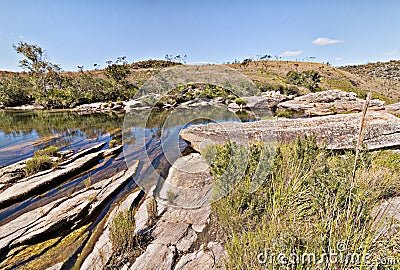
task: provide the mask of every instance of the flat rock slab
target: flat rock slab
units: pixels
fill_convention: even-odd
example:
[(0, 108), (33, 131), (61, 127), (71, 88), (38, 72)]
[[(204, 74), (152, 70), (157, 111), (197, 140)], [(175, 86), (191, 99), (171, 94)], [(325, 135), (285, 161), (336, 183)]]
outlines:
[(63, 182), (69, 178), (79, 173), (93, 165), (106, 156), (121, 150), (121, 146), (116, 147), (108, 150), (99, 151), (105, 144), (100, 144), (84, 151), (84, 156), (81, 152), (71, 158), (71, 162), (67, 161), (52, 169), (40, 172), (34, 175), (18, 180), (7, 187), (5, 187), (0, 192), (0, 208), (2, 208), (23, 200), (31, 196), (39, 194), (43, 191), (47, 191), (52, 187), (57, 185)]
[(400, 102), (398, 103), (392, 104), (385, 106), (385, 110), (388, 112), (397, 116), (400, 116)]
[[(253, 141), (285, 142), (294, 140), (299, 137), (310, 136), (315, 135), (318, 143), (325, 146), (329, 149), (354, 149), (355, 143), (358, 137), (361, 118), (361, 113), (347, 114), (333, 115), (321, 117), (290, 119), (267, 120), (243, 123), (231, 122), (217, 123), (191, 126), (181, 131), (180, 135), (184, 140), (188, 141), (195, 150), (199, 151), (211, 143), (217, 144), (221, 144), (231, 141), (242, 143), (247, 143)], [(369, 150), (400, 146), (400, 119), (390, 114), (383, 112), (368, 112), (366, 119), (366, 129), (364, 139), (364, 143)]]
[(92, 216), (98, 211), (107, 200), (127, 183), (131, 180), (136, 171), (138, 165), (138, 161), (135, 165), (128, 170), (122, 171), (112, 177), (96, 183), (89, 187), (74, 193), (69, 196), (52, 202), (48, 204), (23, 214), (11, 221), (1, 226), (0, 227), (0, 257), (5, 255), (7, 251), (13, 248), (27, 243), (31, 243), (38, 239), (52, 234), (61, 230), (72, 230)]
[[(312, 93), (303, 96), (297, 97), (292, 100), (283, 102), (278, 105), (281, 109), (286, 109), (296, 111), (304, 111), (305, 115), (314, 116), (332, 115), (333, 114), (347, 112), (361, 112), (366, 101), (362, 99), (359, 99), (355, 93), (351, 92), (345, 92), (338, 90), (328, 90), (320, 92)], [(370, 100), (370, 110), (384, 110), (385, 102), (377, 99)]]
[(185, 254), (181, 258), (177, 263), (174, 268), (174, 270), (183, 270), (200, 269), (204, 270), (219, 269), (223, 269), (223, 259), (227, 259), (227, 254), (224, 248), (221, 243), (217, 242), (210, 242), (205, 246), (203, 245), (200, 249), (192, 253)]

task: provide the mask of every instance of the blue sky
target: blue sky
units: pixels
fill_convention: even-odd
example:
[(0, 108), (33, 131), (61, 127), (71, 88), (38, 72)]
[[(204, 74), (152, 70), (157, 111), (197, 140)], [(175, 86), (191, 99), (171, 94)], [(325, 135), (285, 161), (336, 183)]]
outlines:
[(166, 54), (186, 54), (188, 62), (206, 62), (221, 63), (265, 54), (278, 55), (287, 60), (303, 59), (312, 56), (319, 62), (330, 62), (332, 66), (400, 59), (400, 1), (371, 1), (367, 0), (327, 1), (284, 1), (237, 1), (233, 0), (169, 1), (154, 0), (142, 1), (88, 1), (60, 0), (10, 1), (0, 0), (0, 70), (20, 70), (17, 63), (21, 58), (12, 50), (12, 45), (21, 40), (40, 45), (47, 53), (52, 62), (60, 64), (64, 70), (77, 70), (77, 65), (83, 65), (85, 69), (92, 69), (94, 62), (104, 67), (107, 60), (113, 60), (120, 56), (127, 56), (129, 62), (148, 59), (163, 59)]

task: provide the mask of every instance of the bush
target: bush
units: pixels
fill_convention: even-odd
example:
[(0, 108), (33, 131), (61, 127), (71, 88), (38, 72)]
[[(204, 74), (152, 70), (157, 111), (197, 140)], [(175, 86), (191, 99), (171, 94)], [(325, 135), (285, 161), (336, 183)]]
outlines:
[(110, 239), (112, 243), (114, 253), (122, 252), (121, 253), (132, 251), (135, 247), (137, 243), (137, 237), (134, 233), (135, 225), (135, 220), (132, 211), (128, 210), (126, 211), (118, 212), (112, 221), (109, 227), (110, 231)]
[(56, 157), (58, 153), (59, 149), (58, 147), (54, 146), (49, 146), (49, 147), (39, 150), (35, 151), (34, 153), (34, 157), (43, 156)]
[(240, 98), (236, 98), (235, 101), (235, 103), (239, 105), (240, 106), (245, 106), (246, 105), (246, 101), (244, 101), (244, 100)]
[(278, 111), (276, 115), (278, 117), (291, 118), (293, 116), (292, 112), (288, 111)]
[(308, 70), (310, 71), (299, 72), (293, 71), (289, 71), (286, 76), (286, 81), (288, 84), (292, 84), (305, 87), (309, 89), (311, 92), (315, 92), (319, 90), (320, 88), (318, 84), (320, 81), (321, 75), (320, 77), (319, 73), (313, 70)]
[(116, 146), (117, 144), (117, 140), (113, 139), (109, 141), (109, 148), (112, 148)]
[(38, 172), (50, 169), (54, 166), (54, 163), (49, 156), (45, 155), (38, 155), (40, 156), (35, 156), (31, 159), (26, 162), (26, 165), (25, 170), (27, 175), (32, 175), (38, 173)]

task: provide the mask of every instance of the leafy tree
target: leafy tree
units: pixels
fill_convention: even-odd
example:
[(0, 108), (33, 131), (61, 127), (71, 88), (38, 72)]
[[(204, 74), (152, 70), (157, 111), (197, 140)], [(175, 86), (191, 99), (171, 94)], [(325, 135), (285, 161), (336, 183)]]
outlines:
[(19, 64), (23, 69), (28, 71), (30, 78), (36, 91), (37, 92), (33, 93), (41, 98), (46, 98), (47, 93), (49, 89), (59, 86), (62, 82), (62, 79), (59, 74), (61, 70), (59, 66), (48, 61), (46, 55), (44, 51), (40, 46), (32, 44), (28, 44), (27, 42), (20, 41), (17, 45), (13, 44), (13, 47), (16, 52), (24, 57), (24, 59), (20, 60)]
[(116, 58), (118, 59), (114, 62), (110, 61), (105, 62), (109, 65), (105, 69), (105, 73), (107, 77), (111, 80), (113, 87), (109, 93), (110, 100), (123, 99), (128, 99), (134, 96), (137, 90), (135, 86), (129, 83), (128, 78), (129, 74), (131, 74), (131, 67), (126, 60), (126, 56)]
[(311, 70), (307, 71), (301, 72), (292, 71), (289, 71), (286, 76), (286, 81), (287, 83), (306, 87), (307, 88), (311, 91), (314, 92), (320, 89), (319, 85), (318, 84), (320, 81), (320, 75), (317, 71)]

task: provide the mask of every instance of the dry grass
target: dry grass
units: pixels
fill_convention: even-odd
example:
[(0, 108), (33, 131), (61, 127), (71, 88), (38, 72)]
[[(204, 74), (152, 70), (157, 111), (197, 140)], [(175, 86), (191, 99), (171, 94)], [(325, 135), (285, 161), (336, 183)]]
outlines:
[[(375, 238), (373, 210), (380, 205), (381, 199), (397, 195), (400, 189), (400, 171), (382, 169), (382, 165), (386, 166), (386, 155), (378, 155), (362, 152), (357, 162), (356, 177), (352, 179), (353, 164), (355, 156), (353, 152), (337, 153), (317, 148), (314, 140), (305, 140), (279, 146), (271, 171), (267, 172), (261, 187), (256, 192), (250, 192), (252, 178), (260, 161), (260, 146), (253, 146), (250, 155), (250, 161), (244, 178), (240, 180), (228, 196), (213, 204), (213, 210), (219, 226), (224, 233), (225, 247), (229, 255), (229, 260), (225, 262), (228, 269), (285, 269), (330, 269), (362, 269), (361, 263), (368, 264), (367, 254), (374, 258), (397, 258), (396, 252), (400, 247), (400, 243), (392, 240), (399, 238), (399, 234), (389, 237)], [(358, 257), (359, 264), (349, 261), (340, 261), (333, 263), (326, 261), (306, 263), (287, 263), (283, 266), (276, 256), (280, 253), (287, 255), (294, 253), (299, 255), (312, 253), (319, 259), (325, 253), (340, 253), (338, 249), (339, 245), (343, 245), (342, 255), (353, 254)], [(232, 155), (231, 146), (217, 147), (218, 153), (211, 166), (212, 172), (218, 183), (222, 174), (229, 169), (228, 163), (239, 164), (242, 157)], [(266, 265), (262, 265), (258, 260), (259, 253), (269, 256)], [(379, 160), (379, 167), (376, 163), (375, 159)], [(391, 157), (390, 165), (395, 158)]]

